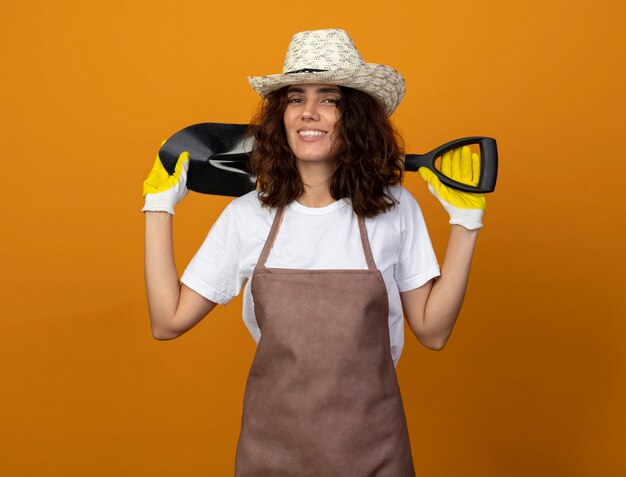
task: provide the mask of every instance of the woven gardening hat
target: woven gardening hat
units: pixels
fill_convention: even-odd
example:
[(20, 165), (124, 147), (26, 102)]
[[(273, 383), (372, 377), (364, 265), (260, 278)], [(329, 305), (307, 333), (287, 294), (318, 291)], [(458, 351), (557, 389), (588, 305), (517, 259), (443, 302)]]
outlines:
[(310, 83), (332, 84), (356, 89), (371, 95), (382, 105), (387, 115), (391, 115), (405, 94), (405, 81), (401, 74), (391, 67), (381, 64), (365, 63), (349, 35), (342, 29), (325, 29), (301, 32), (294, 35), (288, 47), (282, 74), (262, 76), (249, 76), (248, 80), (252, 87), (264, 98), (271, 92), (288, 85)]

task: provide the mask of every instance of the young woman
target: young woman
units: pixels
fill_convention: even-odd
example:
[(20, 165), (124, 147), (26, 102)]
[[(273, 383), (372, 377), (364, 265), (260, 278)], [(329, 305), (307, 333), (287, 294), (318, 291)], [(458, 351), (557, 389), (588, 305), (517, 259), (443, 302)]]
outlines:
[[(255, 140), (251, 163), (260, 188), (231, 202), (215, 223), (179, 282), (173, 258), (172, 231), (173, 206), (186, 195), (187, 153), (181, 154), (174, 175), (168, 176), (158, 160), (144, 185), (146, 221), (146, 282), (153, 337), (170, 340), (189, 330), (219, 304), (226, 304), (244, 288), (244, 320), (258, 346), (247, 383), (236, 463), (236, 476), (414, 476), (405, 416), (394, 369), (403, 347), (403, 316), (420, 342), (432, 349), (441, 349), (451, 333), (465, 294), (473, 251), (485, 204), (483, 195), (461, 193), (446, 188), (427, 169), (420, 172), (450, 215), (452, 224), (447, 252), (440, 272), (419, 206), (409, 192), (400, 185), (403, 167), (402, 146), (388, 118), (404, 96), (404, 79), (389, 66), (365, 63), (344, 30), (321, 30), (297, 33), (291, 41), (282, 74), (248, 78), (252, 86), (265, 100), (252, 128)], [(443, 171), (457, 180), (475, 184), (480, 158), (467, 147), (443, 156)]]

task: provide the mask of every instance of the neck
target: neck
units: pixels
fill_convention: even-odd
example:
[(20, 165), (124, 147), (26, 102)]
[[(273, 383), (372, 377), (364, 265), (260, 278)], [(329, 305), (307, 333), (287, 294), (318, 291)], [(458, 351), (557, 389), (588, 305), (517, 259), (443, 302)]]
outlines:
[(321, 208), (331, 204), (336, 201), (329, 192), (327, 186), (323, 190), (319, 189), (312, 188), (307, 190), (305, 185), (305, 191), (302, 195), (297, 198), (298, 203), (307, 207)]
[(329, 185), (332, 174), (332, 170), (326, 165), (317, 163), (319, 164), (299, 164), (298, 167), (304, 186), (304, 192), (296, 200), (301, 204), (308, 207), (323, 207), (335, 202), (330, 192)]

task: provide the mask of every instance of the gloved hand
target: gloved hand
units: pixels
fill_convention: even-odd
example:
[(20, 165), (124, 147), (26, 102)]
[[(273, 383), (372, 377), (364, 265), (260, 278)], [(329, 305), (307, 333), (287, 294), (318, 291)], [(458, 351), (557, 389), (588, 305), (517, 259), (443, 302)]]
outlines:
[[(429, 183), (429, 190), (441, 203), (450, 216), (449, 224), (458, 224), (469, 230), (479, 229), (483, 226), (482, 218), (486, 205), (485, 193), (471, 193), (459, 191), (446, 186), (437, 177), (433, 172), (426, 168), (422, 167), (418, 171), (423, 178)], [(473, 153), (468, 145), (444, 154), (441, 160), (441, 172), (456, 181), (471, 185), (478, 185), (480, 166), (480, 157), (478, 153)]]
[(188, 191), (186, 185), (188, 166), (189, 168), (189, 153), (185, 151), (180, 154), (177, 161), (173, 175), (170, 176), (162, 164), (158, 154), (151, 171), (148, 176), (143, 185), (143, 195), (145, 199), (145, 204), (141, 212), (152, 211), (164, 211), (174, 215), (174, 206), (187, 195)]

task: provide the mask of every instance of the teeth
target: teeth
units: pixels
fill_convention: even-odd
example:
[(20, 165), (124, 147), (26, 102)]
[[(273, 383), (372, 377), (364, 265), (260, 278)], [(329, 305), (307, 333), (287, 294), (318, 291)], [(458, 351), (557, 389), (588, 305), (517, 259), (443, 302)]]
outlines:
[(324, 131), (318, 131), (306, 130), (304, 131), (299, 131), (299, 135), (307, 137), (321, 136), (327, 133), (323, 132)]

